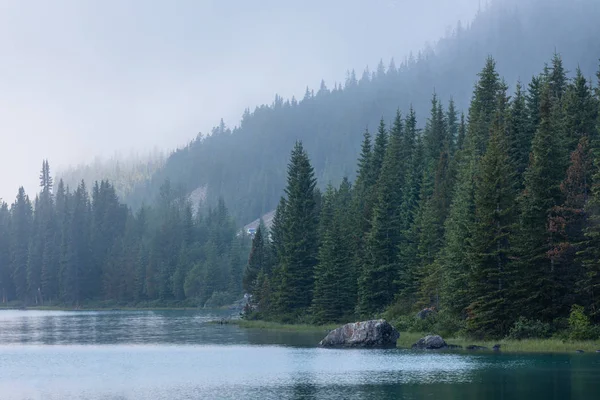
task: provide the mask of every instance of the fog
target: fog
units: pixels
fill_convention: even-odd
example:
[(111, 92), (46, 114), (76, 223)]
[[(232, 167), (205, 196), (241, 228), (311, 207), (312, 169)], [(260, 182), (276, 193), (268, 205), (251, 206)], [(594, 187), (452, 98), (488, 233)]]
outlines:
[(302, 96), (307, 85), (317, 89), (322, 77), (331, 88), (334, 82), (343, 82), (347, 69), (356, 68), (358, 75), (367, 64), (374, 70), (381, 57), (387, 66), (390, 58), (403, 59), (411, 49), (417, 51), (429, 41), (434, 41), (459, 20), (469, 21), (477, 10), (480, 0), (347, 0), (288, 2), (270, 0), (258, 1), (179, 0), (175, 2), (139, 0), (72, 0), (38, 1), (0, 0), (0, 197), (9, 202), (13, 200), (18, 186), (23, 185), (31, 196), (35, 190), (42, 159), (48, 158), (53, 169), (120, 152), (147, 151), (154, 148), (169, 149), (184, 144), (201, 131), (206, 132), (223, 117), (227, 125), (236, 125), (245, 108), (271, 102), (276, 92), (285, 97)]

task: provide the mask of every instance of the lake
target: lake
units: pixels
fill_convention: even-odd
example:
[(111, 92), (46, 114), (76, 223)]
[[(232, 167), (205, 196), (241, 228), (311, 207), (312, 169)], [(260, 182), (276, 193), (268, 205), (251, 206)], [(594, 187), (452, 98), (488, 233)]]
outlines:
[(208, 322), (225, 316), (225, 312), (195, 311), (108, 311), (104, 312), (16, 311), (0, 311), (0, 400), (88, 399), (93, 400), (157, 399), (162, 400), (187, 399), (513, 399), (600, 399), (600, 354), (550, 354), (546, 355), (454, 352), (440, 353), (398, 349), (376, 350), (344, 350), (320, 349), (315, 346), (325, 333), (276, 332), (240, 328), (234, 325), (215, 325)]

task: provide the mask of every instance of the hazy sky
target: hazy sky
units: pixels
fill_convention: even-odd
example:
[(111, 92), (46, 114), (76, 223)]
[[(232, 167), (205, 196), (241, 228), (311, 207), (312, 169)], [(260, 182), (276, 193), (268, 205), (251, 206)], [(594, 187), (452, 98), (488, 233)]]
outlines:
[(35, 192), (42, 159), (48, 158), (53, 168), (133, 149), (145, 150), (155, 147), (170, 149), (187, 142), (200, 131), (207, 132), (223, 117), (228, 125), (236, 125), (244, 108), (271, 102), (275, 94), (302, 97), (307, 84), (316, 90), (322, 77), (331, 88), (334, 81), (343, 81), (347, 69), (356, 68), (359, 75), (367, 64), (373, 70), (381, 57), (387, 65), (393, 55), (399, 61), (411, 50), (419, 50), (425, 42), (435, 40), (459, 20), (469, 21), (477, 10), (479, 0), (307, 0), (303, 1), (267, 0), (52, 0), (0, 0), (0, 197), (11, 203), (19, 185), (23, 185), (31, 196)]

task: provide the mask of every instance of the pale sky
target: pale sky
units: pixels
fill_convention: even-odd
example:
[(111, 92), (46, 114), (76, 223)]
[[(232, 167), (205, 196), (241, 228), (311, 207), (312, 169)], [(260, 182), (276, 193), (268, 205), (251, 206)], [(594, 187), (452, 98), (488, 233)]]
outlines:
[(0, 0), (0, 198), (12, 202), (21, 184), (33, 198), (42, 161), (49, 158), (51, 169), (82, 162), (97, 156), (110, 156), (116, 152), (143, 151), (156, 147), (167, 150), (185, 144), (200, 132), (206, 133), (223, 117), (229, 126), (237, 125), (244, 108), (272, 102), (274, 95), (302, 97), (306, 86), (317, 89), (322, 77), (331, 88), (334, 81), (343, 82), (347, 70), (355, 68), (359, 77), (367, 64), (373, 71), (382, 57), (386, 66), (392, 56), (399, 62), (410, 50), (418, 51), (428, 41), (434, 41), (459, 20), (470, 22), (477, 9), (480, 0), (309, 0), (303, 1), (267, 0), (242, 1), (212, 0)]

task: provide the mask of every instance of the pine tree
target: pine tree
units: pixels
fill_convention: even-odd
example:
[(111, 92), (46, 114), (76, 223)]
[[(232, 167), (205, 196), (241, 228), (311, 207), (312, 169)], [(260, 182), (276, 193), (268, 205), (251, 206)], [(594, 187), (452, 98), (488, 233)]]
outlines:
[(91, 213), (88, 194), (86, 188), (85, 183), (82, 181), (73, 195), (71, 195), (67, 202), (68, 211), (67, 216), (66, 232), (63, 244), (61, 268), (61, 276), (63, 296), (64, 301), (79, 307), (85, 296), (85, 286), (87, 278), (87, 269), (91, 264), (90, 229), (90, 225)]
[[(540, 124), (541, 120), (540, 110), (541, 104), (541, 97), (544, 79), (545, 79), (543, 75), (538, 76), (533, 76), (528, 86), (528, 90), (525, 96), (527, 113), (529, 121), (528, 132), (527, 137), (533, 138)], [(527, 161), (529, 161), (529, 153), (528, 155)]]
[(587, 216), (587, 225), (584, 230), (585, 239), (580, 245), (580, 250), (577, 254), (577, 261), (582, 263), (583, 269), (583, 275), (579, 284), (585, 304), (591, 315), (597, 322), (600, 321), (600, 170), (598, 160), (595, 160), (593, 182), (591, 189), (591, 196), (585, 206), (585, 212)]
[[(365, 257), (358, 283), (358, 314), (363, 315), (369, 315), (381, 310), (392, 301), (395, 292), (394, 281), (397, 277), (398, 263), (398, 247), (400, 240), (402, 187), (405, 173), (404, 162), (401, 158), (402, 153), (403, 129), (401, 116), (398, 111), (386, 151), (385, 156), (376, 186), (376, 197), (373, 209), (371, 229), (367, 236)], [(382, 123), (378, 137), (384, 135), (384, 128)]]
[(277, 289), (277, 308), (282, 316), (305, 312), (311, 303), (314, 277), (314, 269), (317, 260), (318, 244), (318, 219), (315, 198), (315, 190), (316, 182), (313, 169), (301, 142), (297, 142), (291, 154), (291, 158), (288, 168), (288, 181), (286, 189), (285, 223), (283, 231), (284, 252), (279, 285)]
[(387, 147), (388, 143), (388, 134), (384, 120), (382, 118), (379, 125), (377, 134), (375, 137), (375, 141), (373, 149), (372, 159), (370, 167), (370, 180), (374, 183), (378, 181), (385, 157)]
[(401, 299), (412, 305), (416, 300), (415, 296), (418, 288), (417, 276), (419, 263), (418, 256), (418, 249), (420, 234), (419, 204), (421, 200), (424, 167), (424, 149), (422, 137), (418, 134), (413, 113), (406, 121), (407, 141), (411, 136), (414, 149), (408, 158), (409, 162), (406, 173), (405, 184), (402, 193), (400, 238), (398, 249), (399, 266), (398, 279), (396, 283)]
[(522, 190), (523, 175), (528, 165), (529, 159), (529, 155), (531, 151), (531, 144), (533, 132), (530, 128), (530, 123), (527, 107), (527, 100), (520, 83), (518, 81), (515, 94), (510, 106), (509, 141), (508, 145), (511, 164), (515, 167), (517, 175), (516, 177), (517, 187), (514, 189)]
[(246, 267), (244, 271), (243, 280), (243, 288), (246, 293), (254, 293), (257, 288), (257, 279), (258, 275), (261, 270), (264, 272), (268, 271), (268, 256), (267, 252), (268, 250), (263, 235), (264, 226), (261, 221), (256, 231), (252, 240), (252, 246)]
[(520, 304), (523, 315), (548, 321), (566, 311), (560, 309), (560, 295), (563, 291), (555, 264), (548, 256), (548, 252), (553, 246), (553, 233), (548, 229), (547, 222), (552, 208), (560, 204), (562, 196), (560, 189), (560, 185), (564, 172), (561, 161), (562, 153), (559, 136), (557, 135), (556, 120), (561, 116), (557, 111), (559, 106), (558, 101), (553, 95), (553, 90), (547, 83), (542, 90), (540, 111), (541, 121), (532, 143), (532, 152), (529, 166), (525, 174), (525, 188), (520, 198), (521, 217), (518, 238), (519, 269), (524, 275), (518, 279), (514, 299)]
[(440, 264), (444, 266), (442, 273), (444, 285), (442, 289), (444, 300), (443, 306), (456, 315), (462, 314), (469, 303), (464, 283), (468, 264), (464, 258), (473, 236), (475, 225), (475, 182), (479, 173), (478, 168), (479, 160), (485, 152), (493, 120), (496, 113), (497, 99), (503, 88), (495, 68), (495, 61), (488, 57), (485, 67), (479, 74), (479, 80), (475, 88), (469, 111), (469, 121), (464, 142), (464, 149), (457, 154), (458, 159), (456, 183), (448, 217), (445, 224), (445, 243), (440, 256)]
[(11, 217), (10, 212), (6, 203), (0, 200), (0, 299), (3, 304), (13, 299), (14, 293), (14, 289), (13, 280), (11, 274), (11, 256), (10, 223)]
[(338, 294), (336, 289), (337, 281), (340, 277), (337, 274), (336, 257), (339, 250), (337, 247), (339, 239), (334, 220), (335, 204), (335, 189), (329, 184), (324, 196), (323, 207), (321, 211), (319, 232), (320, 242), (318, 258), (318, 262), (315, 269), (314, 295), (312, 301), (311, 312), (316, 323), (332, 322), (338, 320), (337, 308), (335, 303)]
[(564, 292), (557, 302), (562, 303), (563, 309), (567, 309), (573, 304), (579, 304), (580, 296), (576, 296), (575, 285), (583, 279), (583, 272), (580, 261), (575, 257), (585, 239), (584, 230), (587, 220), (585, 209), (590, 194), (592, 179), (592, 156), (588, 138), (584, 136), (580, 140), (576, 150), (571, 155), (571, 161), (566, 177), (559, 186), (564, 200), (561, 205), (553, 207), (550, 213), (548, 223), (548, 229), (552, 237), (552, 246), (548, 253), (551, 262), (557, 272), (556, 275)]
[(11, 242), (10, 246), (11, 262), (11, 271), (14, 284), (16, 297), (23, 303), (27, 303), (28, 296), (27, 273), (29, 243), (32, 227), (32, 206), (28, 196), (25, 193), (24, 188), (20, 186), (16, 200), (11, 207), (11, 213), (12, 217), (10, 238)]
[(582, 73), (580, 68), (577, 68), (576, 75), (574, 82), (567, 87), (564, 97), (563, 107), (565, 116), (564, 127), (566, 135), (564, 144), (569, 151), (575, 150), (581, 138), (584, 137), (595, 138), (595, 127), (598, 111), (597, 101), (593, 97), (591, 89)]
[(503, 337), (511, 326), (513, 314), (510, 309), (509, 293), (511, 244), (510, 240), (516, 218), (514, 172), (508, 152), (510, 145), (506, 133), (509, 129), (508, 124), (508, 98), (499, 95), (495, 121), (492, 128), (492, 135), (485, 154), (480, 161), (480, 174), (476, 182), (475, 197), (476, 216), (473, 236), (467, 258), (471, 263), (468, 273), (468, 298), (471, 302), (468, 307), (467, 330), (471, 335), (479, 337)]

